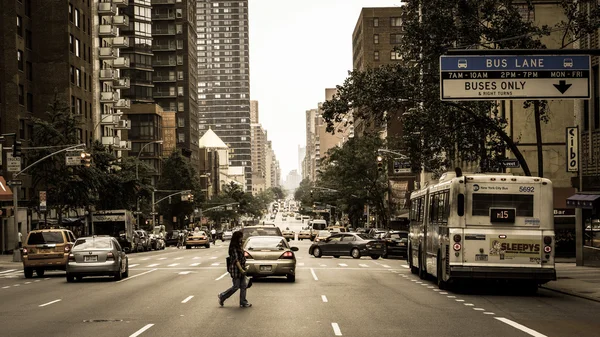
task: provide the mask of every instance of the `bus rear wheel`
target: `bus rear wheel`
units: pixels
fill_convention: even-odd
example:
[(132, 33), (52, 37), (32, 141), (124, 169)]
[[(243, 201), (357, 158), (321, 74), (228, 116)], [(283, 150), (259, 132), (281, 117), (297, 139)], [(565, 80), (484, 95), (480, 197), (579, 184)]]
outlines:
[(448, 282), (443, 280), (443, 271), (442, 260), (438, 251), (437, 266), (437, 274), (436, 272), (437, 278), (437, 283), (438, 287), (440, 290), (444, 290), (448, 289)]
[(418, 273), (418, 269), (413, 265), (413, 259), (412, 248), (409, 247), (408, 262), (410, 269), (411, 273), (416, 275)]
[(418, 270), (418, 275), (420, 279), (426, 279), (426, 270), (424, 267), (423, 259), (421, 250), (419, 248), (419, 254), (418, 259), (419, 263)]

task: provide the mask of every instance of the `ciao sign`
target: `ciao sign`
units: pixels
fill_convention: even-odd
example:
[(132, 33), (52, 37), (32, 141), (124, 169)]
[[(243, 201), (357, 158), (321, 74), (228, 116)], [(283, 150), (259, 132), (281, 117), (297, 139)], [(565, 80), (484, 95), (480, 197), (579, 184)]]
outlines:
[(578, 133), (578, 127), (577, 126), (573, 127), (566, 127), (566, 146), (567, 168), (567, 172), (579, 172), (579, 151), (578, 146), (579, 148), (578, 140), (579, 142)]

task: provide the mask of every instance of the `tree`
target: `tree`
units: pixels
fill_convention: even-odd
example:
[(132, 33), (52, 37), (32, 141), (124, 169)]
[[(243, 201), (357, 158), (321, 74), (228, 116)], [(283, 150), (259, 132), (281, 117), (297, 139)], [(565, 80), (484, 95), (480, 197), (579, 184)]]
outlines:
[(286, 196), (284, 191), (279, 187), (275, 186), (277, 187), (273, 187), (269, 188), (271, 190), (274, 195), (275, 199), (285, 199)]
[[(338, 86), (338, 93), (323, 105), (323, 116), (328, 124), (328, 131), (334, 132), (333, 125), (342, 121), (344, 115), (352, 111), (355, 118), (360, 118), (369, 123), (384, 123), (392, 119), (399, 119), (403, 122), (405, 138), (401, 148), (407, 150), (415, 170), (443, 171), (455, 161), (478, 162), (483, 171), (497, 166), (504, 158), (505, 149), (510, 149), (520, 163), (526, 175), (531, 175), (528, 165), (516, 144), (505, 132), (506, 120), (499, 112), (495, 102), (440, 102), (439, 57), (451, 49), (535, 49), (546, 48), (539, 40), (557, 29), (564, 29), (563, 47), (568, 45), (586, 33), (598, 27), (598, 17), (584, 16), (571, 1), (563, 1), (562, 5), (569, 20), (552, 27), (545, 26), (537, 27), (531, 21), (522, 19), (514, 0), (434, 0), (428, 1), (410, 0), (405, 2), (402, 20), (405, 31), (402, 42), (397, 49), (403, 60), (394, 65), (350, 73), (343, 85)], [(525, 102), (525, 106), (534, 105), (537, 120), (547, 121), (545, 101)], [(532, 1), (527, 1), (528, 6), (533, 6)]]
[(345, 212), (349, 213), (353, 224), (357, 224), (363, 213), (364, 205), (368, 204), (381, 223), (386, 224), (388, 219), (387, 205), (385, 195), (388, 189), (388, 183), (385, 174), (378, 171), (377, 164), (377, 149), (386, 147), (386, 142), (374, 134), (367, 134), (362, 137), (352, 139), (345, 143), (343, 147), (335, 147), (329, 150), (323, 163), (316, 186), (323, 189), (313, 188), (313, 195), (317, 195), (316, 200), (335, 205)]
[[(157, 184), (157, 189), (179, 191), (190, 190), (194, 201), (182, 201), (181, 195), (176, 195), (169, 198), (168, 203), (166, 200), (160, 203), (158, 208), (168, 222), (172, 222), (175, 228), (182, 228), (192, 220), (189, 217), (194, 213), (194, 205), (203, 201), (203, 194), (201, 190), (199, 178), (196, 173), (189, 160), (176, 151), (163, 161), (163, 169), (161, 177)], [(170, 221), (175, 217), (176, 221)], [(188, 217), (188, 222), (185, 221), (186, 217)]]
[[(94, 201), (95, 193), (100, 185), (100, 179), (94, 168), (82, 166), (66, 166), (65, 154), (61, 153), (48, 158), (33, 167), (28, 171), (32, 175), (33, 189), (38, 190), (46, 190), (48, 208), (53, 208), (57, 210), (59, 220), (61, 224), (63, 214), (68, 211), (86, 207)], [(54, 100), (49, 104), (44, 119), (32, 117), (33, 133), (30, 145), (33, 149), (26, 152), (26, 161), (31, 164), (63, 148), (75, 145), (80, 142), (77, 135), (77, 131), (81, 124), (78, 115), (73, 114), (67, 104), (55, 96)], [(33, 198), (31, 207), (36, 208), (39, 203), (37, 198)]]

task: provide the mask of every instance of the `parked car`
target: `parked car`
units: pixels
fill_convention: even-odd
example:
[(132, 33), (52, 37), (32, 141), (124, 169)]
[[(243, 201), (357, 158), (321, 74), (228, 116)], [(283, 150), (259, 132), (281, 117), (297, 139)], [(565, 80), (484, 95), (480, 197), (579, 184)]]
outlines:
[(325, 255), (337, 257), (345, 255), (350, 256), (357, 259), (364, 255), (369, 256), (373, 259), (377, 259), (384, 253), (384, 241), (373, 239), (363, 234), (349, 233), (340, 233), (332, 235), (326, 239), (314, 242), (309, 249), (309, 253), (318, 258)]
[(75, 236), (70, 230), (62, 229), (43, 229), (30, 231), (23, 245), (22, 258), (24, 274), (25, 278), (32, 278), (34, 269), (38, 277), (43, 277), (46, 270), (66, 270), (68, 257), (75, 240)]
[(396, 255), (400, 256), (407, 257), (408, 231), (388, 231), (383, 238), (385, 244), (384, 249), (382, 256), (384, 259), (391, 255)]
[(302, 229), (304, 230), (300, 230), (298, 234), (298, 240), (302, 240), (306, 239), (310, 240), (311, 238), (311, 234), (310, 230), (306, 229)]
[(241, 230), (243, 234), (243, 239), (242, 237), (243, 244), (250, 236), (284, 236), (279, 228), (279, 227), (267, 225), (265, 226), (247, 226), (242, 229)]
[(90, 236), (80, 238), (76, 240), (72, 250), (68, 256), (68, 262), (66, 268), (66, 276), (67, 282), (79, 281), (85, 276), (112, 276), (116, 281), (129, 276), (128, 257), (116, 239), (109, 236)]
[(134, 247), (134, 252), (138, 252), (142, 251), (143, 252), (147, 251), (151, 249), (151, 240), (148, 234), (145, 230), (135, 230), (134, 233), (133, 243)]
[(203, 246), (206, 248), (210, 248), (209, 236), (203, 231), (195, 231), (188, 233), (188, 236), (186, 240), (185, 245), (186, 249), (191, 249), (192, 247), (196, 247)]
[(299, 250), (297, 247), (290, 247), (284, 237), (280, 236), (252, 236), (247, 239), (243, 246), (246, 263), (248, 267), (246, 274), (253, 277), (280, 276), (286, 276), (288, 281), (295, 282), (296, 260), (294, 252)]

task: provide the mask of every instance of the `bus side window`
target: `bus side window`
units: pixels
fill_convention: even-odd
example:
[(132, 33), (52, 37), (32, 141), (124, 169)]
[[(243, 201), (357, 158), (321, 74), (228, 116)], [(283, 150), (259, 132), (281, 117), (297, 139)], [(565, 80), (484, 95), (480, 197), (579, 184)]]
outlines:
[(457, 210), (458, 216), (464, 216), (465, 210), (465, 201), (464, 194), (458, 194), (457, 206)]

